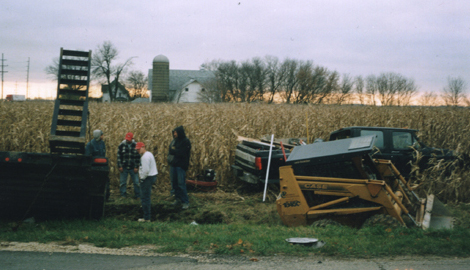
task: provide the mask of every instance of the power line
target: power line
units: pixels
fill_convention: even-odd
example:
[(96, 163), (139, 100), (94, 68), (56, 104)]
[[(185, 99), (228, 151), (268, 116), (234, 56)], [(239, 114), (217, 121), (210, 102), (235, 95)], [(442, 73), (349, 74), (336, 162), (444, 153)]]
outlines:
[(29, 75), (30, 61), (30, 57), (28, 57), (27, 73), (26, 84), (26, 97), (24, 98), (28, 99), (29, 89)]
[(5, 67), (9, 66), (8, 65), (4, 65), (4, 61), (6, 61), (6, 59), (4, 59), (4, 55), (2, 52), (1, 65), (1, 69), (0, 73), (1, 71), (2, 81), (2, 87), (0, 99), (3, 99), (3, 94), (4, 90), (3, 92), (4, 78), (4, 73), (6, 73), (9, 71), (5, 71), (4, 68)]

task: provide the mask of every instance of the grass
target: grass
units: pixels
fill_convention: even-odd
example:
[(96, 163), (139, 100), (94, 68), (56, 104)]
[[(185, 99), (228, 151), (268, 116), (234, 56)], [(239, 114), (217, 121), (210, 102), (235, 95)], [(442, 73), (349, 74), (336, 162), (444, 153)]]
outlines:
[[(99, 221), (79, 220), (45, 221), (34, 224), (24, 224), (14, 231), (16, 223), (0, 222), (0, 241), (37, 242), (43, 243), (56, 242), (66, 245), (77, 245), (83, 243), (89, 243), (99, 247), (119, 248), (143, 245), (153, 245), (155, 253), (188, 254), (213, 254), (259, 256), (287, 255), (304, 256), (315, 254), (330, 256), (364, 258), (388, 256), (417, 255), (428, 255), (466, 257), (470, 251), (470, 204), (447, 205), (456, 218), (456, 227), (451, 230), (423, 230), (415, 228), (385, 228), (380, 226), (358, 229), (332, 226), (324, 228), (302, 227), (291, 228), (282, 225), (275, 209), (273, 198), (263, 203), (259, 195), (243, 197), (235, 194), (225, 194), (221, 193), (209, 194), (191, 193), (192, 208), (184, 212), (171, 207), (169, 202), (158, 197), (154, 200), (153, 209), (158, 219), (150, 223), (139, 223), (134, 220), (141, 214), (136, 200), (119, 200), (107, 205), (108, 212), (107, 217)], [(284, 240), (293, 237), (301, 237), (316, 238), (327, 243), (321, 248), (316, 249), (307, 246), (290, 244)], [(193, 220), (202, 222), (197, 225), (190, 225)]]
[[(313, 253), (334, 256), (363, 258), (382, 256), (417, 255), (462, 256), (470, 255), (470, 231), (466, 228), (459, 227), (452, 230), (426, 231), (406, 228), (390, 229), (379, 226), (370, 228), (360, 229), (333, 226), (325, 228), (317, 228), (305, 227), (289, 228), (281, 225), (241, 225), (237, 224), (199, 225), (194, 225), (178, 222), (165, 222), (139, 223), (131, 221), (122, 221), (110, 218), (99, 221), (53, 221), (43, 222), (35, 226), (25, 226), (14, 232), (3, 229), (0, 233), (1, 241), (34, 241), (43, 243), (52, 242), (59, 242), (70, 245), (77, 245), (81, 243), (90, 243), (99, 247), (119, 248), (138, 245), (154, 245), (156, 253), (206, 253), (230, 255), (250, 254), (255, 255), (274, 255), (279, 254), (304, 256)], [(291, 237), (303, 237), (316, 238), (327, 243), (324, 247), (317, 249), (300, 245), (289, 244), (284, 240)]]

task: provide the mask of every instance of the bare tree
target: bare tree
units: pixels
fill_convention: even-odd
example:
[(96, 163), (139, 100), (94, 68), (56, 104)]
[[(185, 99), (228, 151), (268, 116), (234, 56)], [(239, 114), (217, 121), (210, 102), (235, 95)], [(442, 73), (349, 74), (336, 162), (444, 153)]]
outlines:
[(398, 81), (395, 73), (383, 73), (378, 77), (377, 78), (376, 83), (379, 99), (382, 105), (382, 106), (386, 106), (393, 105), (394, 100), (396, 96), (395, 96), (397, 92), (397, 85)]
[(377, 77), (373, 75), (369, 75), (366, 79), (366, 91), (373, 105), (376, 105), (376, 98), (377, 96), (383, 106), (400, 105), (409, 105), (412, 97), (416, 94), (417, 88), (415, 85), (413, 80), (406, 78), (399, 74), (395, 73), (382, 73)]
[(277, 57), (271, 56), (267, 56), (265, 57), (266, 67), (266, 84), (267, 90), (270, 94), (269, 101), (267, 102), (272, 103), (274, 100), (275, 95), (279, 92), (284, 78), (284, 73), (281, 72), (280, 67), (279, 59)]
[(59, 63), (59, 58), (55, 58), (52, 60), (52, 64), (48, 65), (44, 70), (48, 76), (49, 74), (52, 80), (56, 80), (58, 79)]
[(438, 95), (432, 92), (426, 92), (421, 96), (420, 103), (423, 106), (434, 106), (438, 105)]
[(256, 57), (251, 60), (252, 72), (248, 74), (249, 80), (249, 86), (251, 90), (253, 97), (250, 101), (256, 100), (263, 101), (265, 88), (266, 78), (266, 68), (265, 64), (260, 58)]
[(398, 80), (398, 84), (396, 96), (396, 105), (403, 106), (407, 106), (411, 104), (411, 100), (413, 97), (417, 92), (417, 87), (415, 84), (413, 79), (405, 78), (400, 76)]
[(219, 89), (221, 92), (221, 97), (222, 101), (239, 101), (239, 90), (238, 92), (239, 86), (239, 70), (238, 66), (236, 62), (232, 60), (232, 61), (220, 63), (215, 73), (218, 81)]
[(447, 86), (443, 88), (442, 92), (441, 97), (446, 105), (449, 106), (457, 106), (463, 101), (466, 99), (465, 91), (466, 85), (465, 81), (461, 78), (459, 77), (453, 78), (455, 77), (448, 77), (448, 82)]
[(357, 98), (357, 99), (361, 105), (364, 105), (365, 103), (364, 90), (364, 79), (361, 77), (363, 76), (357, 76), (355, 79), (355, 90), (354, 88)]
[(285, 74), (284, 78), (283, 87), (283, 97), (286, 102), (286, 103), (290, 103), (292, 98), (293, 98), (294, 92), (297, 86), (298, 80), (297, 74), (298, 70), (299, 63), (297, 60), (286, 58), (281, 65), (281, 72)]
[(200, 66), (200, 69), (212, 71), (216, 72), (218, 68), (224, 61), (219, 59), (217, 60), (213, 60), (209, 62), (207, 61)]
[[(132, 65), (132, 59), (135, 57), (128, 58), (124, 63), (118, 64), (114, 64), (115, 60), (117, 60), (119, 53), (116, 47), (109, 41), (105, 41), (102, 45), (98, 45), (97, 49), (96, 49), (92, 59), (92, 74), (98, 79), (103, 79), (108, 85), (110, 96), (111, 101), (115, 100), (118, 88), (118, 84), (120, 76), (128, 67)], [(116, 81), (113, 88), (110, 83)]]
[(377, 80), (376, 76), (374, 75), (370, 75), (366, 77), (366, 92), (368, 96), (369, 102), (369, 104), (376, 106), (376, 96), (378, 91)]
[(313, 61), (299, 61), (298, 66), (299, 66), (296, 74), (297, 80), (297, 84), (295, 88), (295, 92), (293, 96), (293, 103), (307, 103), (311, 99), (313, 90), (314, 82), (313, 65)]
[(341, 105), (341, 104), (349, 102), (353, 93), (353, 91), (354, 81), (350, 78), (348, 74), (344, 74), (340, 83), (339, 82), (338, 90), (336, 94), (336, 104)]
[(469, 98), (465, 98), (464, 100), (464, 104), (465, 103), (467, 107), (470, 107), (470, 99)]
[(332, 88), (329, 87), (329, 79), (331, 74), (330, 73), (325, 67), (316, 66), (313, 71), (312, 82), (311, 93), (309, 98), (310, 102), (315, 103), (322, 103), (324, 102), (326, 97), (332, 93), (328, 93)]
[(130, 96), (134, 98), (145, 97), (147, 97), (147, 77), (143, 72), (139, 71), (131, 71), (127, 77), (126, 82), (127, 84), (130, 88)]
[(244, 61), (238, 69), (239, 71), (238, 84), (239, 100), (243, 102), (249, 102), (253, 100), (255, 98), (253, 89), (250, 88), (250, 76), (254, 71), (254, 66), (248, 61)]
[[(52, 64), (48, 65), (44, 70), (46, 74), (50, 76), (52, 80), (56, 81), (58, 80), (59, 72), (60, 59), (57, 57), (52, 60)], [(62, 65), (63, 70), (64, 69), (82, 70), (86, 70), (89, 68), (86, 66), (74, 66)], [(81, 80), (83, 76), (65, 74), (61, 74), (62, 79), (67, 79), (72, 80), (76, 79)], [(67, 89), (80, 90), (85, 88), (85, 86), (75, 85), (68, 85), (65, 87), (69, 88)], [(83, 58), (71, 56), (64, 56), (65, 59), (74, 60), (82, 60)]]
[[(323, 90), (318, 94), (316, 99), (317, 99), (316, 103), (320, 104), (325, 103), (331, 103), (331, 94), (337, 91), (338, 86), (339, 76), (338, 72), (334, 71), (332, 72), (327, 72), (325, 88), (324, 86)], [(326, 67), (325, 70), (326, 72)]]

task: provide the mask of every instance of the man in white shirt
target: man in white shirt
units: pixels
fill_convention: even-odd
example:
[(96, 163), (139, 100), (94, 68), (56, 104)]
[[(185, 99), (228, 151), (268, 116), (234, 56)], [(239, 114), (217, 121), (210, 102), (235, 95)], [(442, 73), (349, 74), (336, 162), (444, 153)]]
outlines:
[(151, 194), (152, 186), (156, 181), (158, 172), (154, 155), (146, 150), (144, 142), (138, 142), (135, 148), (141, 156), (139, 171), (139, 175), (141, 190), (141, 201), (144, 217), (139, 219), (138, 222), (150, 222), (151, 218)]

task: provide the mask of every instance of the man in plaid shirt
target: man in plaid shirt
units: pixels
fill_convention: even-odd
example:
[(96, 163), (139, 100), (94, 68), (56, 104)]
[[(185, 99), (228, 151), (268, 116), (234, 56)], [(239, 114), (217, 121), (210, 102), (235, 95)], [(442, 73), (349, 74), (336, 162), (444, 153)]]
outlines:
[(135, 198), (141, 198), (141, 193), (138, 173), (140, 162), (140, 156), (136, 149), (136, 143), (133, 138), (133, 133), (130, 132), (125, 135), (125, 140), (122, 141), (118, 147), (117, 159), (117, 163), (120, 173), (120, 194), (123, 198), (127, 196), (127, 178), (129, 174), (134, 184), (134, 192)]

